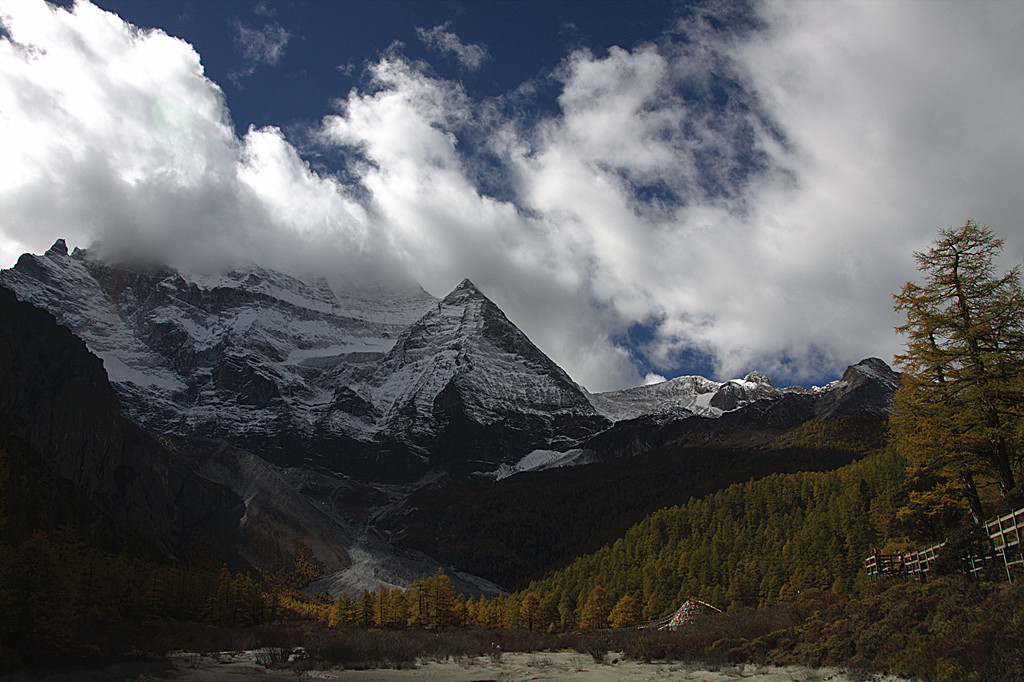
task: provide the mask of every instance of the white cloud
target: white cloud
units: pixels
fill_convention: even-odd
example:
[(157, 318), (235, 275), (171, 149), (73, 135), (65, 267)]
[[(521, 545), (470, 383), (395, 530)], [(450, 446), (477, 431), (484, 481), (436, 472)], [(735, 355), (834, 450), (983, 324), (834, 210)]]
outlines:
[[(561, 114), (525, 131), (515, 120), (485, 131), (514, 178), (512, 202), (501, 205), (480, 195), (451, 137), (472, 114), (463, 96), (435, 108), (449, 85), (409, 68), (372, 95), (355, 92), (330, 126), (351, 142), (361, 136), (375, 168), (366, 178), (386, 220), (400, 226), (405, 239), (440, 253), (417, 270), (428, 281), (444, 281), (462, 264), (509, 291), (524, 289), (510, 282), (545, 281), (553, 288), (585, 292), (585, 304), (572, 310), (604, 348), (632, 322), (654, 326), (654, 337), (644, 349), (658, 371), (671, 370), (679, 354), (696, 350), (713, 358), (719, 379), (760, 368), (782, 382), (816, 380), (872, 353), (889, 359), (898, 348), (890, 295), (913, 274), (911, 252), (926, 245), (938, 228), (973, 217), (1012, 235), (1022, 206), (1011, 185), (1021, 178), (1021, 73), (1010, 65), (1022, 63), (1012, 27), (1019, 24), (1020, 8), (985, 4), (979, 13), (951, 5), (803, 3), (765, 6), (767, 30), (739, 39), (698, 29), (688, 40), (569, 56), (562, 68)], [(583, 367), (582, 353), (563, 354), (553, 338), (542, 344), (588, 386), (602, 388), (626, 376)], [(544, 335), (538, 306), (517, 318)], [(432, 139), (440, 151), (429, 156), (420, 145)], [(395, 125), (369, 114), (388, 110)]]
[(453, 56), (467, 71), (477, 71), (489, 58), (489, 53), (486, 47), (478, 44), (464, 44), (455, 33), (447, 30), (451, 22), (428, 29), (416, 26), (416, 33), (419, 40), (427, 47), (444, 55)]
[(290, 39), (291, 34), (278, 24), (268, 24), (258, 29), (248, 27), (239, 22), (235, 26), (235, 44), (245, 60), (253, 64), (260, 64), (275, 65), (282, 58), (286, 46)]
[(268, 18), (272, 18), (276, 17), (277, 13), (276, 9), (271, 7), (265, 2), (258, 2), (253, 10), (255, 14), (267, 17)]
[[(267, 24), (260, 28), (252, 28), (235, 21), (235, 31), (234, 42), (236, 50), (242, 55), (245, 66), (229, 73), (228, 77), (237, 88), (244, 88), (244, 79), (253, 75), (259, 66), (275, 66), (283, 56), (287, 45), (292, 35), (279, 24)], [(266, 14), (260, 11), (262, 5), (257, 5), (254, 11), (258, 14)]]
[(654, 373), (648, 373), (645, 375), (643, 384), (647, 386), (665, 382), (667, 380), (664, 376)]
[(72, 245), (87, 246), (97, 239), (107, 248), (209, 269), (229, 260), (280, 261), (295, 268), (311, 258), (360, 260), (370, 245), (364, 211), (333, 178), (315, 175), (275, 128), (252, 129), (240, 140), (234, 134), (220, 89), (204, 76), (199, 56), (188, 44), (158, 31), (141, 31), (86, 2), (69, 11), (34, 2), (1, 2), (0, 17), (11, 38), (0, 42), (0, 110), (5, 130), (5, 163), (0, 166), (0, 192), (3, 198), (0, 249), (7, 266), (23, 251), (39, 252), (58, 237), (67, 237)]
[[(1017, 188), (1024, 173), (1024, 48), (1018, 38), (1024, 23), (1024, 6), (1017, 3), (788, 3), (762, 5), (763, 31), (719, 35), (704, 25), (685, 26), (654, 44), (602, 53), (572, 52), (555, 73), (561, 88), (558, 113), (529, 123), (498, 101), (476, 101), (457, 83), (439, 77), (390, 50), (368, 71), (370, 82), (337, 102), (338, 110), (315, 128), (318, 144), (345, 149), (355, 187), (312, 169), (277, 128), (250, 129), (241, 139), (233, 133), (220, 89), (207, 79), (192, 47), (157, 31), (141, 31), (84, 2), (70, 12), (31, 2), (0, 0), (0, 18), (13, 40), (0, 40), (0, 114), (6, 135), (1, 173), (0, 256), (6, 266), (22, 251), (41, 252), (58, 236), (83, 246), (95, 238), (192, 265), (234, 258), (297, 266), (308, 261), (407, 273), (441, 296), (467, 275), (576, 380), (595, 391), (635, 385), (673, 371), (682, 353), (706, 354), (720, 380), (760, 368), (781, 384), (831, 376), (869, 354), (889, 359), (900, 343), (892, 331), (891, 293), (914, 274), (911, 251), (927, 247), (937, 229), (975, 218), (1007, 239), (1008, 264), (1024, 257), (1024, 198)], [(501, 192), (485, 191), (480, 159), (465, 149), (484, 149)], [(616, 341), (639, 323), (650, 339), (631, 351)], [(644, 353), (651, 367), (639, 372), (631, 353)]]

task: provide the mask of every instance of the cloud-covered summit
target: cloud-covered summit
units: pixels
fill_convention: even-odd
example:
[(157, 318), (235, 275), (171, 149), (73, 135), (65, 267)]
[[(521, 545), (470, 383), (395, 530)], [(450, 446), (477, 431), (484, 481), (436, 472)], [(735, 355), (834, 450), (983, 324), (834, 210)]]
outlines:
[[(0, 110), (6, 130), (5, 162), (0, 168), (0, 260), (8, 267), (22, 251), (41, 252), (59, 236), (80, 247), (93, 242), (202, 269), (242, 259), (291, 268), (325, 267), (415, 278), (438, 296), (469, 276), (541, 348), (591, 391), (619, 388), (701, 366), (721, 380), (759, 369), (781, 384), (825, 379), (868, 354), (889, 358), (897, 348), (890, 294), (914, 274), (911, 252), (926, 247), (937, 229), (973, 217), (1005, 238), (1012, 263), (1024, 256), (1024, 201), (1016, 187), (1024, 169), (1024, 47), (1019, 43), (1024, 7), (1015, 3), (802, 3), (757, 5), (742, 32), (710, 19), (684, 20), (645, 42), (596, 50), (568, 49), (546, 78), (495, 97), (476, 95), (437, 66), (407, 57), (400, 47), (371, 58), (357, 87), (333, 94), (335, 110), (305, 124), (234, 131), (223, 92), (207, 76), (194, 47), (159, 30), (141, 30), (85, 1), (63, 10), (36, 0), (0, 0)], [(439, 24), (419, 37), (433, 50), (452, 34)]]

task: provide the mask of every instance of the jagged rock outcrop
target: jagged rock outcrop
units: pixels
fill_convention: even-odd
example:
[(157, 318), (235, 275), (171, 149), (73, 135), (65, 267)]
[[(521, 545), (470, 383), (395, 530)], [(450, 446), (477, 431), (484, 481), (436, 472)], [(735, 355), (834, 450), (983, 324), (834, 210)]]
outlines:
[(861, 413), (882, 414), (890, 414), (893, 406), (893, 395), (899, 386), (900, 375), (879, 358), (868, 358), (847, 368), (840, 380), (831, 384), (821, 393), (816, 402), (816, 414), (826, 417), (838, 417)]
[(761, 399), (779, 397), (783, 392), (776, 388), (769, 378), (763, 374), (755, 371), (750, 373), (740, 380), (731, 380), (722, 385), (710, 400), (709, 405), (724, 412), (734, 410), (743, 405), (751, 403)]

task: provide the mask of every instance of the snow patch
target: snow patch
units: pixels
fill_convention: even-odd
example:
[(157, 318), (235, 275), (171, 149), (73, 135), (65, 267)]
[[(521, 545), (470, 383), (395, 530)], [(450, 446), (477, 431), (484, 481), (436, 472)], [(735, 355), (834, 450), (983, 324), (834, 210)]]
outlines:
[(563, 452), (539, 449), (531, 452), (513, 465), (502, 464), (495, 470), (480, 475), (499, 481), (517, 474), (530, 471), (539, 471), (570, 466), (576, 466), (597, 462), (596, 452), (586, 449), (575, 448)]
[(155, 371), (151, 370), (146, 372), (130, 367), (124, 363), (111, 351), (95, 353), (102, 360), (109, 379), (113, 383), (131, 383), (141, 387), (157, 388), (163, 391), (174, 392), (185, 390), (186, 386), (171, 373), (164, 371)]

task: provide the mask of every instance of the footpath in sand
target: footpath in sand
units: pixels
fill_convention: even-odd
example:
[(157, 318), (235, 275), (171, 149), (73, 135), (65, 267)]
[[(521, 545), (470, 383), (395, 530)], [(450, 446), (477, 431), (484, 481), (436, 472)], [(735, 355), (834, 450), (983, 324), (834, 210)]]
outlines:
[(876, 676), (859, 671), (845, 672), (835, 668), (815, 669), (797, 666), (777, 667), (750, 664), (726, 665), (714, 670), (696, 664), (663, 662), (650, 664), (624, 660), (620, 654), (609, 653), (602, 664), (596, 663), (591, 656), (570, 652), (513, 653), (503, 655), (499, 664), (486, 657), (466, 658), (459, 661), (425, 662), (411, 669), (333, 670), (269, 670), (258, 664), (251, 652), (207, 656), (188, 654), (173, 655), (173, 668), (156, 677), (141, 676), (135, 679), (157, 679), (226, 681), (231, 680), (332, 680), (374, 682), (483, 682), (570, 681), (574, 682), (663, 681), (722, 682), (741, 680), (748, 682), (901, 682), (900, 678), (892, 676)]

